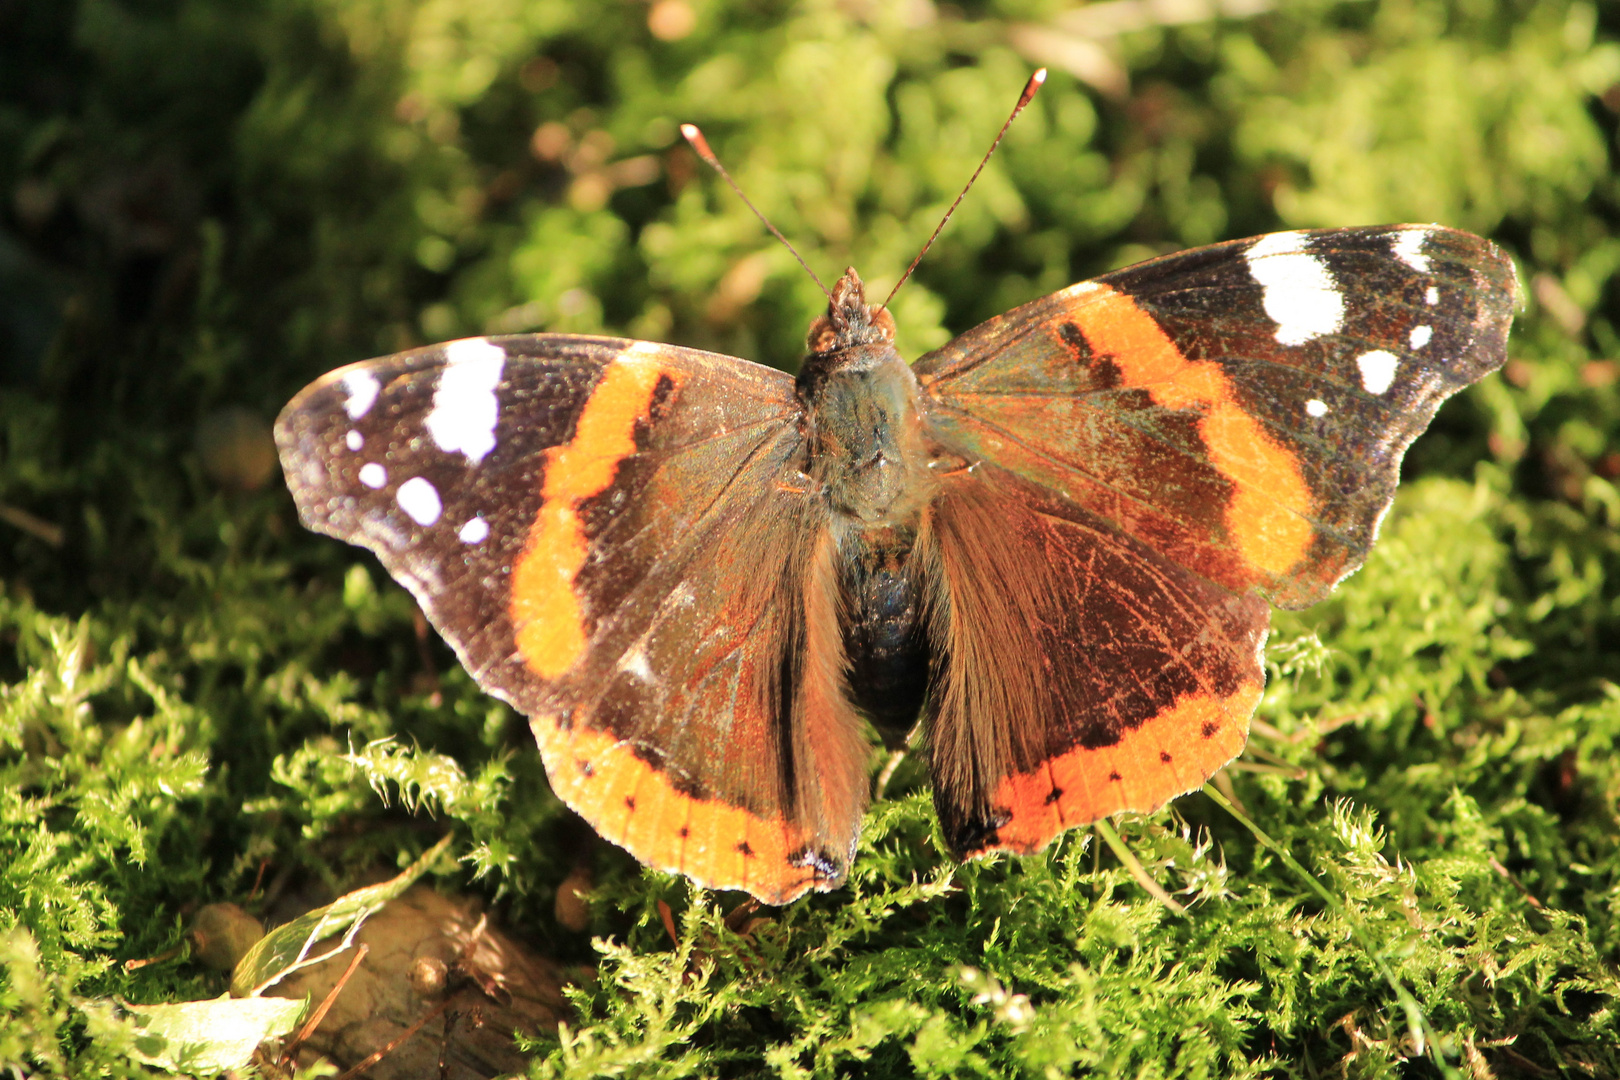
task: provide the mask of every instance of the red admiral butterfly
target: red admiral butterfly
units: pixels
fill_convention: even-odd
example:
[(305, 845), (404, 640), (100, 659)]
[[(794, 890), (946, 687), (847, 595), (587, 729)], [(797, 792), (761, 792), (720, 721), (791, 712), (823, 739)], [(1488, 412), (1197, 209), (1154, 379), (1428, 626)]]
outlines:
[(308, 386), (284, 411), (275, 429), (288, 482), (307, 526), (370, 549), (411, 592), (481, 686), (528, 715), (555, 791), (600, 832), (648, 864), (778, 904), (845, 880), (868, 796), (869, 724), (894, 745), (920, 717), (939, 821), (956, 856), (1038, 851), (1062, 831), (1122, 810), (1148, 811), (1199, 785), (1241, 751), (1264, 682), (1261, 655), (1271, 605), (1309, 607), (1363, 562), (1396, 486), (1402, 454), (1447, 397), (1501, 366), (1517, 289), (1512, 263), (1486, 240), (1442, 227), (1410, 225), (1277, 233), (1156, 258), (1021, 306), (909, 365), (894, 351), (891, 316), (867, 303), (853, 269), (836, 284), (797, 377), (738, 359), (665, 344), (559, 334), (466, 339), (348, 366)]

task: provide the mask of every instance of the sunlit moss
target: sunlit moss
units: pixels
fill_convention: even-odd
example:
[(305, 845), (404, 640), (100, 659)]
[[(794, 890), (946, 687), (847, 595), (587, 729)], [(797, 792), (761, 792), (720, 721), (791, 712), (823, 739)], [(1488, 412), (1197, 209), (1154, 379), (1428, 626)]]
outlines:
[(1197, 795), (1120, 829), (1146, 869), (1193, 907), (1176, 919), (1082, 833), (1037, 857), (950, 865), (912, 764), (868, 817), (849, 887), (728, 927), (735, 904), (598, 850), (595, 943), (552, 923), (552, 897), (579, 857), (580, 828), (550, 793), (521, 719), (488, 698), (418, 626), (410, 599), (358, 552), (299, 530), (284, 491), (218, 488), (221, 416), (269, 418), (306, 379), (341, 363), (455, 334), (555, 330), (646, 335), (792, 367), (822, 294), (729, 191), (685, 152), (676, 124), (698, 122), (738, 179), (825, 279), (851, 264), (886, 291), (933, 229), (1037, 62), (1054, 73), (893, 308), (909, 356), (1015, 304), (1148, 254), (1276, 228), (1430, 219), (1491, 234), (1518, 259), (1527, 292), (1508, 370), (1450, 404), (1407, 461), (1408, 480), (1370, 562), (1322, 607), (1278, 617), (1251, 770), (1230, 774), (1242, 805), (1343, 899), (1427, 1013), (1448, 1060), (1471, 1073), (1616, 1075), (1620, 765), (1620, 409), (1615, 152), (1620, 56), (1613, 5), (1537, 0), (1224, 5), (1258, 15), (1166, 25), (1163, 4), (997, 4), (510, 0), (66, 0), (0, 16), (0, 638), (0, 1059), (43, 1074), (133, 1075), (122, 1032), (87, 1001), (205, 998), (222, 984), (178, 959), (124, 970), (180, 942), (184, 912), (215, 899), (249, 903), (263, 874), (288, 870), (331, 885), (425, 847), (445, 822), (506, 923), (600, 974), (563, 1035), (532, 1047), (536, 1076), (1393, 1075), (1416, 1051), (1407, 1021), (1364, 946), (1251, 836)]

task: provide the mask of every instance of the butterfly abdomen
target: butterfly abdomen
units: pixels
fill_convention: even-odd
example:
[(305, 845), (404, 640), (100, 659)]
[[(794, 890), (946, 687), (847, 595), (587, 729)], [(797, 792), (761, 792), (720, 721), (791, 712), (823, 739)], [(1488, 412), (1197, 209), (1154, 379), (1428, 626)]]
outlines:
[(928, 682), (930, 651), (924, 620), (923, 584), (911, 556), (916, 534), (908, 530), (886, 529), (849, 533), (841, 545), (841, 590), (845, 600), (844, 645), (848, 663), (848, 686), (853, 703), (872, 724), (890, 747), (899, 747), (919, 717)]

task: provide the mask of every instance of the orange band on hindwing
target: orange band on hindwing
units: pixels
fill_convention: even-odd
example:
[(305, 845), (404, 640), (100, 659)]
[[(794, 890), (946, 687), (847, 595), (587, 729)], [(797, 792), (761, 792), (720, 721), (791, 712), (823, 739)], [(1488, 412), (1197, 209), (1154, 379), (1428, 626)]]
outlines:
[(1270, 436), (1261, 423), (1243, 409), (1225, 372), (1214, 362), (1189, 360), (1172, 342), (1155, 320), (1127, 294), (1098, 283), (1087, 283), (1088, 301), (1080, 306), (1075, 321), (1094, 353), (1106, 356), (1118, 370), (1126, 387), (1148, 390), (1155, 403), (1169, 409), (1200, 411), (1199, 432), (1215, 468), (1232, 485), (1233, 493), (1224, 515), (1227, 530), (1245, 563), (1271, 576), (1285, 576), (1307, 553), (1315, 533), (1309, 518), (1315, 505), (1296, 456)]
[(1010, 775), (999, 784), (992, 801), (1010, 812), (1010, 821), (998, 828), (995, 840), (984, 849), (1031, 853), (1044, 847), (1065, 829), (1089, 823), (1122, 810), (1153, 811), (1172, 798), (1196, 788), (1241, 751), (1246, 740), (1249, 720), (1259, 700), (1263, 684), (1257, 681), (1242, 684), (1230, 698), (1201, 694), (1184, 697), (1137, 727), (1125, 731), (1115, 745), (1092, 748), (1078, 746), (1047, 761), (1031, 772)]
[(620, 463), (636, 451), (635, 435), (638, 423), (647, 420), (660, 376), (678, 380), (679, 373), (662, 366), (655, 357), (638, 355), (632, 346), (608, 364), (580, 414), (571, 441), (546, 450), (542, 502), (524, 550), (513, 566), (509, 608), (518, 651), (532, 671), (545, 678), (555, 678), (568, 670), (586, 647), (585, 622), (573, 581), (588, 557), (588, 543), (578, 511), (583, 502), (610, 487)]
[(657, 869), (684, 874), (709, 888), (742, 888), (768, 903), (785, 903), (816, 885), (818, 878), (803, 857), (796, 829), (785, 821), (772, 821), (720, 800), (699, 797), (678, 789), (669, 774), (638, 757), (632, 747), (607, 732), (574, 723), (562, 723), (557, 715), (536, 715), (530, 722), (554, 791), (605, 837)]

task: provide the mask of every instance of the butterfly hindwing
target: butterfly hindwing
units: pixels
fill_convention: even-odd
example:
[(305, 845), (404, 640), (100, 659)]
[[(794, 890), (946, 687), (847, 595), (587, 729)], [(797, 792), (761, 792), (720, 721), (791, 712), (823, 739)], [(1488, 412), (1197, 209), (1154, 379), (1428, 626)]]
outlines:
[(1397, 482), (1401, 457), (1446, 397), (1500, 366), (1517, 291), (1512, 264), (1479, 237), (1430, 225), (1282, 233), (1165, 256), (1072, 287), (991, 320), (917, 362), (931, 424), (945, 442), (1052, 488), (1211, 580), (1235, 589), (1258, 587), (1280, 607), (1308, 607), (1362, 563)]
[(705, 882), (781, 900), (843, 879), (865, 801), (866, 746), (838, 679), (843, 657), (828, 586), (832, 579), (824, 513), (799, 484), (803, 445), (791, 378), (758, 365), (667, 345), (558, 335), (463, 340), (352, 366), (316, 382), (289, 405), (276, 427), (285, 469), (305, 524), (374, 551), (391, 574), (408, 587), (480, 684), (528, 714), (556, 791), (603, 834), (649, 863)]
[(1193, 573), (1081, 507), (992, 464), (948, 476), (932, 508), (927, 548), (938, 592), (933, 599), (934, 677), (925, 717), (937, 809), (948, 843), (961, 858), (997, 849), (1027, 853), (1041, 848), (1063, 830), (1126, 809), (1148, 811), (1199, 785), (1241, 750), (1264, 680), (1260, 657), (1270, 608), (1254, 593), (1236, 593)]

